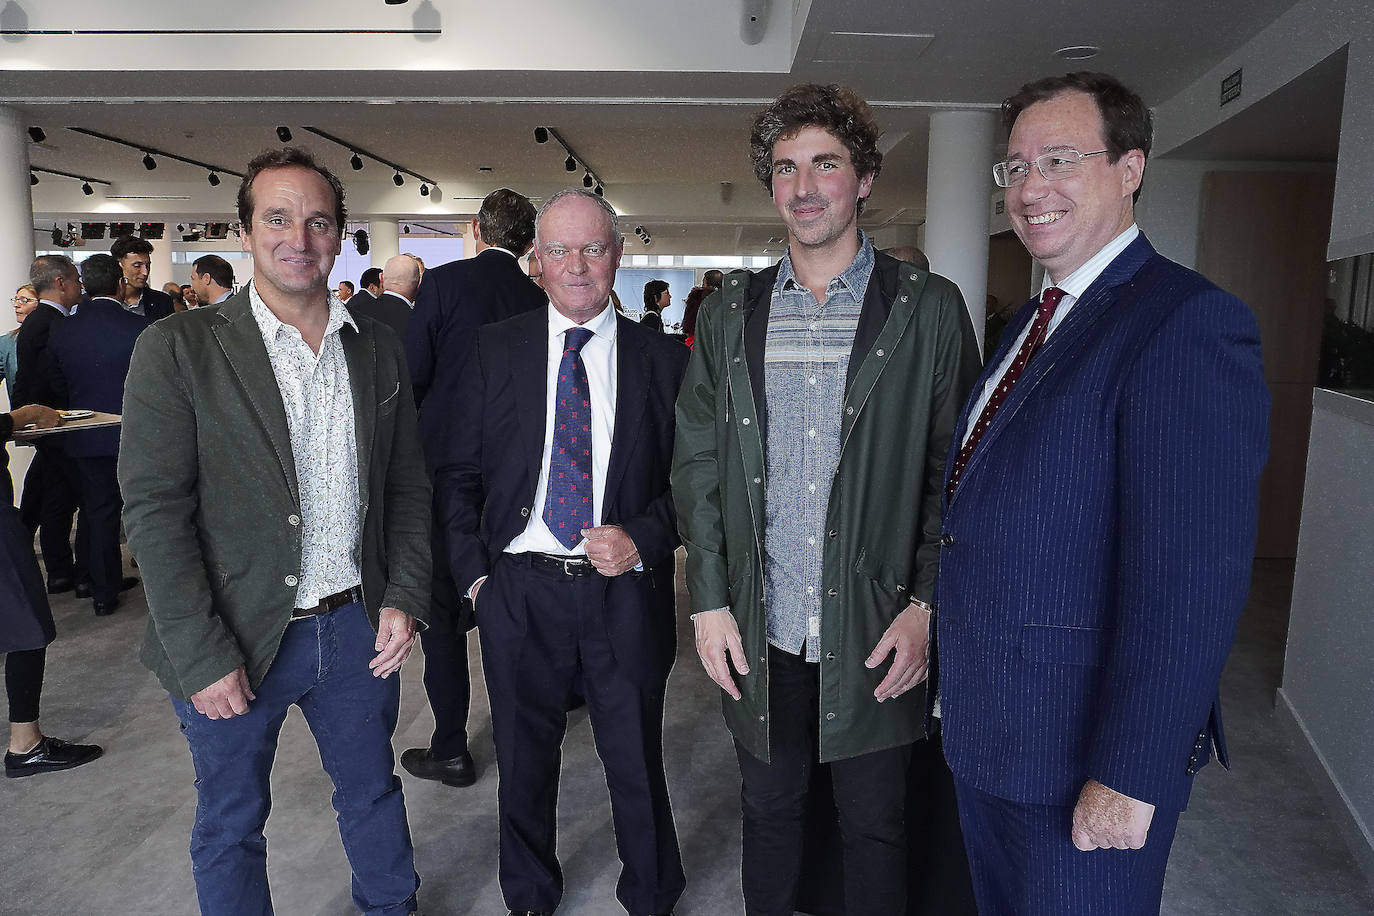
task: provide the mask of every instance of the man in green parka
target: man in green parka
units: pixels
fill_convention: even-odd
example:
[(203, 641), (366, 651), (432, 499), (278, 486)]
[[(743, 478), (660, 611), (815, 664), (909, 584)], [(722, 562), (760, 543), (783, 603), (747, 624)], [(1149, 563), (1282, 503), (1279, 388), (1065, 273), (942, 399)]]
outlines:
[(877, 252), (856, 221), (882, 163), (872, 111), (852, 89), (799, 84), (758, 115), (750, 138), (753, 165), (788, 229), (789, 249), (778, 266), (756, 273), (734, 271), (700, 309), (694, 350), (677, 405), (673, 492), (684, 542), (697, 648), (706, 671), (725, 693), (725, 717), (734, 736), (742, 778), (744, 895), (748, 914), (793, 914), (800, 866), (808, 781), (813, 764), (829, 762), (844, 848), (846, 912), (881, 915), (906, 913), (907, 855), (903, 809), (914, 744), (923, 734), (932, 591), (940, 535), (939, 504), (948, 442), (961, 405), (980, 367), (975, 339), (960, 291), (950, 281)]

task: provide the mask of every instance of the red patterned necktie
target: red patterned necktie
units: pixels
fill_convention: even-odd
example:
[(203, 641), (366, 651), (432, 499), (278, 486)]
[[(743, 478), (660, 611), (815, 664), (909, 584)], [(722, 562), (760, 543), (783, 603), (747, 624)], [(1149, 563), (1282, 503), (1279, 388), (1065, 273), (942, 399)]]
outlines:
[(979, 415), (965, 443), (957, 454), (947, 487), (946, 500), (951, 500), (966, 465), (982, 436), (987, 430), (1001, 405), (1020, 377), (1032, 357), (1046, 338), (1051, 319), (1065, 292), (1057, 287), (1049, 287), (1045, 291), (1029, 332), (993, 393)]
[(591, 418), (591, 397), (585, 369), (580, 358), (580, 351), (594, 334), (588, 329), (577, 327), (567, 331), (556, 387), (553, 434), (543, 518), (549, 530), (560, 543), (571, 550), (582, 539), (581, 530), (594, 526)]

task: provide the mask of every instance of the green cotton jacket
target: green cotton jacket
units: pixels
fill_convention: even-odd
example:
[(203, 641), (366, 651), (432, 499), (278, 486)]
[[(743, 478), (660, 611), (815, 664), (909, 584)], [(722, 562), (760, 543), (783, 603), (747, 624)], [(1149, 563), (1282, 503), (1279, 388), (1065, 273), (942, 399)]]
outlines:
[[(189, 310), (157, 322), (139, 336), (127, 377), (118, 468), (129, 547), (140, 566), (150, 614), (141, 658), (171, 694), (184, 700), (242, 665), (255, 688), (275, 657), (294, 605), (302, 551), (300, 496), (285, 410), (246, 288), (218, 307)], [(375, 630), (381, 607), (395, 607), (423, 621), (428, 613), (430, 589), (430, 488), (420, 449), (414, 401), (401, 343), (388, 327), (361, 316), (356, 330), (346, 324), (340, 332), (353, 395), (361, 533), (358, 555), (364, 606)]]
[[(941, 493), (946, 455), (958, 414), (980, 367), (976, 341), (961, 294), (951, 281), (877, 252), (851, 355), (842, 420), (840, 457), (828, 505), (823, 556), (822, 650), (818, 731), (822, 763), (912, 742), (924, 734), (925, 688), (879, 703), (872, 696), (891, 660), (871, 670), (863, 664), (891, 622), (915, 598), (930, 602), (938, 563)], [(726, 722), (737, 740), (758, 759), (769, 760), (769, 681), (761, 556), (765, 525), (766, 451), (762, 369), (769, 310), (777, 267), (757, 273), (733, 271), (699, 311), (694, 348), (679, 397), (672, 484), (680, 531), (687, 550), (686, 576), (693, 612), (729, 607), (736, 618), (751, 673), (734, 676), (743, 696), (738, 702), (722, 692)]]

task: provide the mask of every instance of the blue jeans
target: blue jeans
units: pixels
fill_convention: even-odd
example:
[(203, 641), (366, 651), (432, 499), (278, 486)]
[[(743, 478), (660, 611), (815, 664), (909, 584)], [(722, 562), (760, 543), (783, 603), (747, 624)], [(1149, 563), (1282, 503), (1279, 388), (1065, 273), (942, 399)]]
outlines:
[(244, 716), (210, 721), (187, 702), (171, 698), (195, 766), (198, 801), (190, 853), (202, 916), (270, 916), (273, 912), (267, 877), (264, 826), (271, 808), (270, 775), (282, 725), (291, 704), (299, 706), (316, 740), (322, 762), (332, 781), (341, 839), (352, 870), (352, 899), (361, 912), (378, 916), (399, 916), (415, 911), (418, 885), (400, 781), (395, 774), (391, 739), (398, 719), (399, 675), (375, 679), (367, 665), (374, 653), (375, 634), (360, 602), (288, 624), (277, 655)]

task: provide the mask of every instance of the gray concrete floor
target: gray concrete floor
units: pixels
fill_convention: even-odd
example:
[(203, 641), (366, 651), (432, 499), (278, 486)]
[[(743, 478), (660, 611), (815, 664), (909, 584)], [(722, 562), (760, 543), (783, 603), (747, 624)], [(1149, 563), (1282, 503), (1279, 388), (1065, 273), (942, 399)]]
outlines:
[[(186, 848), (195, 801), (190, 759), (165, 695), (136, 659), (147, 611), (138, 589), (112, 618), (93, 618), (88, 602), (63, 596), (54, 603), (60, 636), (49, 651), (42, 721), (48, 734), (105, 745), (106, 757), (77, 771), (0, 782), (0, 914), (91, 916), (188, 916), (196, 911)], [(1273, 709), (1273, 690), (1279, 685), (1292, 564), (1261, 564), (1223, 686), (1234, 771), (1210, 766), (1200, 775), (1190, 808), (1181, 821), (1166, 885), (1164, 914), (1374, 914), (1374, 899)], [(738, 778), (731, 745), (718, 713), (718, 694), (699, 668), (684, 617), (679, 661), (669, 689), (666, 759), (688, 878), (679, 916), (718, 916), (740, 912)], [(474, 686), (472, 748), (483, 776), (473, 788), (453, 789), (403, 776), (424, 910), (430, 916), (505, 914), (496, 880), (495, 772), (485, 694), (479, 678)], [(273, 781), (275, 808), (268, 825), (270, 873), (278, 912), (287, 916), (351, 914), (348, 873), (329, 801), (330, 789), (304, 721), (294, 712), (287, 720)], [(574, 714), (565, 748), (560, 813), (560, 849), (568, 888), (560, 914), (602, 916), (619, 912), (613, 893), (618, 872), (605, 787), (584, 715)], [(426, 744), (432, 722), (421, 685), (419, 656), (406, 667), (396, 750)], [(480, 670), (474, 637), (471, 648), (475, 672)]]

